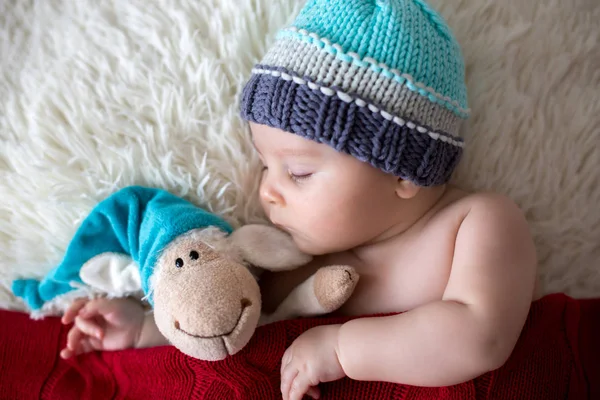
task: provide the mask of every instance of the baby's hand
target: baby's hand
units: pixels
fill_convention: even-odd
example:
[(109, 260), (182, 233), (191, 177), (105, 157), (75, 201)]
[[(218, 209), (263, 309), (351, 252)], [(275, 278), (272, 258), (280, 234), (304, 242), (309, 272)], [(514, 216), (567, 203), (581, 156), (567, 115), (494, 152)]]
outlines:
[(74, 355), (97, 350), (119, 350), (134, 347), (140, 335), (144, 320), (144, 310), (141, 304), (137, 301), (129, 299), (112, 299), (100, 298), (95, 300), (83, 299), (77, 300), (65, 313), (61, 320), (63, 324), (75, 323), (68, 333), (66, 348), (61, 351), (60, 356), (65, 359)]
[(325, 325), (313, 328), (300, 335), (286, 351), (282, 359), (281, 378), (281, 392), (284, 400), (301, 400), (305, 394), (316, 400), (320, 397), (318, 384), (322, 382), (329, 382), (343, 378), (345, 374), (339, 361), (336, 349), (340, 325)]

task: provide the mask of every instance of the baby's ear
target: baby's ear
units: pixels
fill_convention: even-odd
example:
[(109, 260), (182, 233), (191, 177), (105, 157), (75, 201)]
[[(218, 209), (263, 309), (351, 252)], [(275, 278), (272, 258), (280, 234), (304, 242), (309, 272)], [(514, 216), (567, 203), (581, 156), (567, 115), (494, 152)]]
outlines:
[(274, 227), (256, 224), (243, 226), (232, 233), (230, 237), (230, 244), (238, 251), (245, 261), (255, 266), (272, 271), (281, 271), (294, 269), (306, 264), (312, 260), (311, 256), (300, 251), (290, 236), (284, 232)]
[(407, 200), (414, 198), (418, 193), (420, 191), (420, 187), (412, 182), (398, 177), (396, 184), (396, 193), (398, 197), (402, 199)]

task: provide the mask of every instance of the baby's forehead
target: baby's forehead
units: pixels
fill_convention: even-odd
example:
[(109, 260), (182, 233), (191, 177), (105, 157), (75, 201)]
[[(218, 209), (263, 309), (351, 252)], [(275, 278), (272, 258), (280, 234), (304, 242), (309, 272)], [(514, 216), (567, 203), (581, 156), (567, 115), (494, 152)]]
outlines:
[(314, 141), (289, 132), (263, 125), (251, 124), (251, 139), (255, 148), (260, 151), (268, 151), (283, 156), (310, 157), (315, 157), (322, 156), (324, 152), (328, 152), (329, 148), (326, 144), (320, 143)]

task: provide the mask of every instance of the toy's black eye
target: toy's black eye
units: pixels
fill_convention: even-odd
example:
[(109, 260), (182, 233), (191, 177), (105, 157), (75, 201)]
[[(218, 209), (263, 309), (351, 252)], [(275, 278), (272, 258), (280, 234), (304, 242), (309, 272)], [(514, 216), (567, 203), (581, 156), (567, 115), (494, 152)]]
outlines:
[(176, 267), (178, 268), (182, 268), (184, 266), (184, 262), (181, 258), (177, 258), (175, 262)]
[(192, 260), (197, 260), (199, 257), (199, 253), (197, 251), (193, 250), (192, 250), (189, 255)]

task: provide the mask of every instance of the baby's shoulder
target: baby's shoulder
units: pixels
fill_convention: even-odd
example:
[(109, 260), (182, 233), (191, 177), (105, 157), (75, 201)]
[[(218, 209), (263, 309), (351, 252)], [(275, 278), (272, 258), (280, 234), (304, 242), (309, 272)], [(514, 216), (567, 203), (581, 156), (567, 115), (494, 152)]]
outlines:
[(457, 200), (448, 204), (442, 212), (452, 217), (457, 224), (457, 233), (461, 232), (473, 239), (494, 240), (494, 237), (510, 235), (529, 235), (529, 229), (524, 212), (510, 197), (496, 192), (463, 192)]
[(489, 233), (499, 230), (504, 231), (503, 226), (519, 221), (525, 224), (525, 218), (524, 214), (518, 205), (508, 196), (498, 193), (489, 191), (473, 192), (468, 192), (458, 189), (451, 189), (448, 193), (447, 197), (438, 208), (430, 222), (436, 225), (452, 226), (478, 230), (484, 230)]
[(483, 216), (487, 215), (491, 216), (514, 215), (518, 215), (523, 216), (523, 213), (519, 206), (509, 196), (494, 192), (475, 192), (467, 195), (462, 200), (471, 215)]
[(474, 211), (478, 213), (521, 213), (519, 206), (508, 196), (495, 192), (487, 191), (473, 192), (469, 192), (459, 189), (451, 189), (448, 195), (448, 199), (440, 208), (439, 212), (459, 214), (465, 217)]

